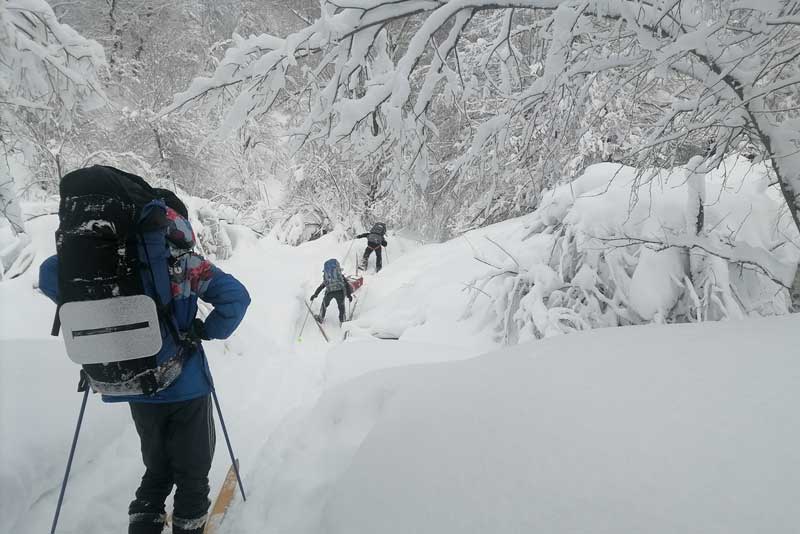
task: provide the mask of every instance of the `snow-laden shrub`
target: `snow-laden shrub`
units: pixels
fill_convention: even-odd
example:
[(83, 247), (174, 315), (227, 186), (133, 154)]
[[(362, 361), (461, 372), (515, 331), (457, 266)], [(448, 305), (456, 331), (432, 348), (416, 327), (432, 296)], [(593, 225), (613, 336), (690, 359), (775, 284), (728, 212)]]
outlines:
[[(0, 282), (18, 277), (32, 267), (36, 255), (37, 249), (33, 242), (33, 235), (27, 227), (30, 221), (50, 214), (57, 213), (58, 207), (58, 201), (45, 197), (45, 200), (17, 202), (18, 216), (22, 226), (27, 230), (23, 232), (18, 231), (20, 227), (13, 224), (9, 218), (0, 217)], [(30, 188), (36, 193), (30, 196), (42, 196), (40, 191)]]
[[(719, 320), (755, 315), (778, 315), (788, 313), (793, 306), (790, 291), (800, 256), (800, 239), (777, 191), (771, 186), (766, 165), (729, 158), (724, 167), (705, 174), (690, 166), (650, 177), (650, 182), (632, 188), (637, 170), (616, 164), (593, 164), (577, 181), (545, 192), (539, 208), (531, 215), (524, 240), (505, 245), (489, 239), (476, 259), (492, 266), (490, 272), (470, 283), (473, 293), (466, 315), (472, 314), (476, 300), (488, 296), (492, 303), (486, 311), (497, 332), (497, 340), (508, 344), (585, 329), (634, 324)], [(502, 261), (485, 259), (490, 252)]]
[(293, 245), (318, 238), (333, 231), (340, 226), (352, 235), (369, 227), (376, 221), (383, 221), (394, 227), (398, 221), (407, 221), (411, 212), (421, 213), (414, 201), (417, 197), (409, 196), (409, 191), (396, 184), (387, 184), (381, 163), (356, 165), (347, 159), (349, 154), (329, 148), (325, 150), (305, 152), (297, 156), (299, 162), (286, 177), (288, 181), (282, 189), (281, 202), (269, 214), (272, 218), (270, 232), (277, 240)]
[(287, 216), (275, 224), (269, 234), (280, 241), (290, 245), (298, 245), (304, 242), (316, 239), (328, 231), (327, 219), (320, 218), (315, 212), (309, 211), (302, 211)]
[(231, 238), (228, 233), (228, 224), (238, 223), (238, 214), (235, 208), (196, 197), (182, 197), (187, 205), (190, 221), (197, 237), (199, 250), (210, 259), (217, 259), (222, 260), (227, 259), (233, 254), (233, 246)]
[(24, 272), (31, 264), (33, 253), (30, 236), (26, 233), (14, 234), (11, 230), (10, 226), (6, 224), (0, 224), (0, 282), (8, 278), (15, 278)]

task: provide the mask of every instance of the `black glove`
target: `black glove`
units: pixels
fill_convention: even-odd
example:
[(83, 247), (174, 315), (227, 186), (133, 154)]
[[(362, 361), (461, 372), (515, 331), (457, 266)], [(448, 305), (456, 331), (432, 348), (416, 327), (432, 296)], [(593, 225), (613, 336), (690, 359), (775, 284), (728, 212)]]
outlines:
[(192, 322), (189, 331), (189, 338), (193, 340), (210, 340), (205, 331), (204, 323), (200, 318), (195, 318)]
[(310, 298), (310, 301), (313, 302), (316, 297), (316, 295), (312, 295)]
[(347, 295), (348, 301), (352, 302), (353, 298), (352, 295), (348, 295), (348, 297)]

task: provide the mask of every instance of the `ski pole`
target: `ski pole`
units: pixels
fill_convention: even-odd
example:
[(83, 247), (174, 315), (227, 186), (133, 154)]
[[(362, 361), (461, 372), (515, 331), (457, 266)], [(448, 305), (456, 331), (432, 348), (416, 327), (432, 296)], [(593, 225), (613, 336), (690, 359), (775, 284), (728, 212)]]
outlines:
[(309, 316), (311, 314), (310, 310), (308, 310), (304, 320), (300, 331), (298, 335), (298, 340), (300, 340)]
[(211, 389), (212, 395), (223, 432), (234, 470), (240, 491), (242, 495), (243, 501), (246, 501), (245, 493), (240, 475), (238, 462), (236, 460), (229, 437), (218, 399), (215, 388), (212, 383), (212, 387)]
[(72, 443), (64, 476), (51, 529), (51, 534), (55, 533), (60, 512), (62, 505), (74, 455), (84, 414), (90, 388), (87, 384), (85, 388), (78, 419)]
[(355, 242), (355, 239), (352, 239), (349, 247), (347, 251), (343, 257), (343, 260), (344, 262), (349, 255), (349, 254)]

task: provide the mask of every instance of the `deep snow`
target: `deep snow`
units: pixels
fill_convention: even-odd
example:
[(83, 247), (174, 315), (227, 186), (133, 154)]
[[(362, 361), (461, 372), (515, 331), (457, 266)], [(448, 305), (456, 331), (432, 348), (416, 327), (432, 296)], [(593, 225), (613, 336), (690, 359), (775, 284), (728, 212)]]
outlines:
[[(637, 230), (654, 232), (683, 225), (685, 192), (673, 177), (653, 200), (624, 216), (607, 204), (625, 205), (623, 172), (602, 197), (610, 168), (598, 165), (569, 188), (553, 190), (537, 213), (482, 229), (445, 243), (425, 245), (391, 235), (384, 271), (368, 275), (358, 297), (355, 320), (339, 330), (331, 307), (326, 325), (333, 342), (327, 345), (309, 320), (300, 336), (305, 312), (302, 302), (319, 285), (323, 260), (337, 256), (350, 274), (366, 242), (344, 240), (338, 232), (294, 248), (229, 225), (233, 257), (217, 263), (246, 283), (254, 302), (233, 339), (207, 344), (207, 353), (250, 498), (225, 519), (223, 533), (398, 532), (726, 532), (789, 532), (800, 518), (791, 505), (800, 495), (796, 413), (799, 406), (796, 316), (714, 324), (611, 329), (548, 339), (497, 352), (505, 334), (497, 318), (513, 281), (497, 276), (476, 295), (474, 282), (497, 271), (474, 257), (513, 270), (506, 248), (537, 284), (519, 306), (547, 336), (561, 332), (549, 318), (544, 287), (559, 288), (558, 269), (548, 267), (555, 246), (551, 230), (566, 222), (583, 232), (581, 239)], [(0, 284), (0, 532), (36, 533), (48, 530), (81, 396), (75, 393), (77, 370), (49, 331), (55, 307), (35, 289), (36, 269)], [(127, 505), (142, 473), (136, 434), (125, 406), (105, 405), (91, 397), (58, 533), (93, 534), (125, 531)], [(742, 173), (726, 184), (711, 176), (708, 189), (719, 197), (706, 211), (716, 228), (736, 231), (741, 247), (768, 248), (778, 240), (773, 194), (763, 188), (763, 176)], [(656, 317), (671, 305), (678, 290), (667, 284), (671, 261), (677, 274), (684, 260), (643, 249), (628, 270), (616, 273), (632, 313)], [(745, 301), (761, 303), (751, 314), (779, 311), (784, 299), (750, 274), (738, 274)], [(42, 216), (28, 223), (37, 265), (54, 250), (55, 216)], [(230, 463), (220, 434), (211, 479), (217, 489)], [(797, 261), (798, 251), (785, 244), (768, 259), (778, 270)], [(588, 292), (598, 275), (585, 263), (568, 283)], [(519, 340), (531, 339), (530, 323), (520, 320)], [(53, 205), (24, 205), (28, 213), (52, 211)]]
[[(235, 232), (233, 259), (216, 263), (242, 280), (254, 297), (246, 317), (235, 336), (226, 341), (205, 344), (226, 421), (243, 468), (252, 465), (266, 438), (283, 418), (297, 408), (315, 401), (325, 384), (327, 346), (309, 321), (300, 343), (297, 339), (305, 308), (299, 299), (310, 295), (321, 280), (323, 262), (330, 257), (344, 258), (345, 272), (352, 273), (356, 255), (363, 251), (363, 239), (352, 244), (335, 234), (298, 247), (290, 247), (269, 238), (258, 240), (246, 231)], [(35, 288), (39, 264), (56, 249), (53, 238), (58, 219), (52, 215), (33, 219), (27, 224), (35, 252), (34, 267), (22, 276), (0, 283), (0, 430), (0, 532), (30, 533), (48, 531), (80, 403), (76, 389), (78, 368), (68, 360), (61, 341), (49, 336), (55, 306)], [(89, 402), (58, 532), (89, 534), (126, 530), (126, 510), (142, 472), (138, 440), (126, 406), (102, 404), (94, 395)], [(211, 478), (212, 487), (217, 487), (230, 464), (220, 432)], [(418, 245), (406, 239), (392, 239), (392, 252), (398, 257)], [(26, 205), (28, 211), (49, 211), (54, 206)], [(361, 342), (360, 335), (352, 335), (352, 342)]]
[[(321, 525), (329, 532), (550, 532), (651, 532), (716, 533), (789, 532), (800, 523), (796, 502), (800, 485), (800, 428), (797, 424), (799, 366), (794, 349), (800, 317), (739, 323), (606, 330), (522, 346), (467, 362), (434, 366), (408, 371), (385, 396), (389, 398), (343, 475), (332, 487)], [(363, 382), (352, 386), (350, 391), (368, 388)]]
[(404, 367), (371, 373), (328, 391), (311, 411), (295, 416), (272, 435), (248, 479), (252, 501), (237, 505), (224, 532), (307, 533), (317, 532), (446, 533), (524, 532), (571, 533), (792, 533), (800, 521), (796, 503), (800, 490), (800, 427), (798, 423), (800, 364), (795, 351), (800, 317), (791, 317), (699, 325), (651, 326), (601, 330), (526, 344), (465, 361)]

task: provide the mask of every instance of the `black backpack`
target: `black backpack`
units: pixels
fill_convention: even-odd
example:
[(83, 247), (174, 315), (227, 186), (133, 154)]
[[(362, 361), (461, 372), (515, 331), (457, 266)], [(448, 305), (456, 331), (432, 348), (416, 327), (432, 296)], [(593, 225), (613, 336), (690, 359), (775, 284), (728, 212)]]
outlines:
[[(163, 207), (156, 205), (146, 206), (161, 196), (140, 177), (111, 167), (94, 166), (67, 173), (60, 182), (59, 226), (56, 236), (58, 263), (59, 308), (53, 330), (55, 336), (61, 327), (68, 354), (73, 361), (80, 363), (93, 391), (111, 395), (151, 394), (168, 387), (181, 372), (184, 352), (174, 319), (156, 289), (168, 281), (166, 254), (151, 260), (144, 241), (154, 250), (166, 249), (166, 215)], [(157, 360), (163, 348), (175, 353), (159, 364)], [(152, 281), (150, 296), (145, 291), (143, 276)], [(140, 258), (140, 249), (149, 257)], [(168, 343), (170, 334), (175, 343)]]
[(386, 231), (386, 224), (379, 222), (378, 223), (374, 223), (371, 229), (367, 238), (368, 244), (374, 247), (378, 247), (382, 245)]

